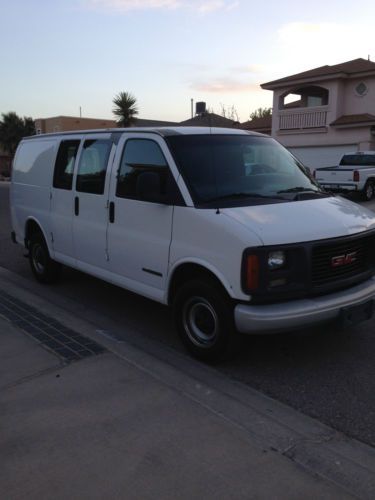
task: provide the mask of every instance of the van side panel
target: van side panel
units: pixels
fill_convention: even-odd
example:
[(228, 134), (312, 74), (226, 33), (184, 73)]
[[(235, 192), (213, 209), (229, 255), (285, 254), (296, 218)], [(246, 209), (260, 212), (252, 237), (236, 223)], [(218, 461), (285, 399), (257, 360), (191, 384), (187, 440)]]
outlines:
[[(14, 162), (12, 172), (12, 180), (10, 196), (11, 198), (11, 214), (13, 230), (15, 231), (17, 241), (22, 244), (24, 243), (26, 223), (29, 218), (33, 219), (43, 228), (45, 235), (49, 235), (50, 189), (52, 184), (54, 161), (55, 161), (57, 140), (54, 138), (40, 140), (34, 139), (23, 141), (18, 148)], [(47, 243), (50, 247), (50, 242), (47, 237)]]

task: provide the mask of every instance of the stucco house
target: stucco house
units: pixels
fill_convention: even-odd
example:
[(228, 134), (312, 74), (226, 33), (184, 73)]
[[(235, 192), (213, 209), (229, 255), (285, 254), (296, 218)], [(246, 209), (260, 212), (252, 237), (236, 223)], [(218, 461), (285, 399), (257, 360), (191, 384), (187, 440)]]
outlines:
[(329, 166), (337, 164), (344, 152), (363, 150), (375, 150), (375, 62), (363, 59), (356, 59), (344, 63), (331, 66), (327, 65), (297, 74), (262, 84), (262, 88), (273, 92), (272, 136), (284, 145), (307, 166), (312, 167)]

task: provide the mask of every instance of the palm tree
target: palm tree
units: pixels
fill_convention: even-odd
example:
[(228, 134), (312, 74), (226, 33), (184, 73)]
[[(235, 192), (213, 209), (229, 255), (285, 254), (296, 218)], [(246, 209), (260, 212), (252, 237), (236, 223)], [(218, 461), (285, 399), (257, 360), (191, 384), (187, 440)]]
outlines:
[(121, 92), (113, 98), (113, 103), (115, 106), (112, 111), (114, 115), (118, 118), (117, 122), (118, 126), (128, 127), (134, 124), (136, 119), (136, 115), (138, 114), (138, 110), (137, 106), (136, 99), (130, 92)]
[(18, 144), (23, 137), (33, 135), (35, 134), (35, 128), (33, 119), (29, 117), (20, 118), (15, 112), (9, 112), (7, 113), (3, 113), (0, 122), (0, 144), (5, 152), (9, 154), (12, 158), (14, 155)]

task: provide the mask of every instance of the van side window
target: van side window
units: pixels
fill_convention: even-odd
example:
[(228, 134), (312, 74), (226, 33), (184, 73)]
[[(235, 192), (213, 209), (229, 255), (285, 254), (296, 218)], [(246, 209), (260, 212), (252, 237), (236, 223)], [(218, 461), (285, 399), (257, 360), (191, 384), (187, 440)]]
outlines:
[(64, 140), (61, 141), (57, 155), (55, 166), (53, 182), (53, 187), (61, 189), (70, 190), (72, 189), (72, 185), (74, 166), (75, 161), (80, 142), (80, 140)]
[(76, 184), (76, 191), (97, 194), (103, 194), (104, 190), (106, 171), (110, 151), (112, 143), (110, 140), (97, 139), (91, 140), (85, 140), (79, 162)]
[(147, 171), (148, 172), (152, 171), (158, 173), (160, 177), (162, 189), (166, 191), (166, 186), (168, 171), (168, 165), (160, 147), (155, 141), (147, 139), (129, 139), (126, 143), (122, 158), (117, 180), (116, 196), (126, 198), (139, 199), (136, 192), (137, 179), (140, 173)]

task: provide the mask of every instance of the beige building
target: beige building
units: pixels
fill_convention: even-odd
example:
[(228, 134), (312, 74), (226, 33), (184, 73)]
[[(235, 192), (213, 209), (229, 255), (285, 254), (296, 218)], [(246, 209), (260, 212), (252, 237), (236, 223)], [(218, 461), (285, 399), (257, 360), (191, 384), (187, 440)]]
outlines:
[[(118, 123), (114, 120), (91, 118), (74, 117), (64, 116), (58, 116), (56, 117), (35, 119), (35, 125), (36, 133), (39, 134), (59, 132), (79, 130), (99, 129), (116, 128)], [(178, 123), (170, 121), (163, 121), (157, 120), (136, 118), (133, 126), (144, 127), (160, 127), (174, 125), (178, 125)]]
[(37, 134), (79, 130), (113, 128), (117, 126), (114, 120), (92, 118), (88, 118), (64, 116), (56, 116), (58, 117), (44, 118), (45, 119), (40, 118), (35, 120), (35, 128)]

